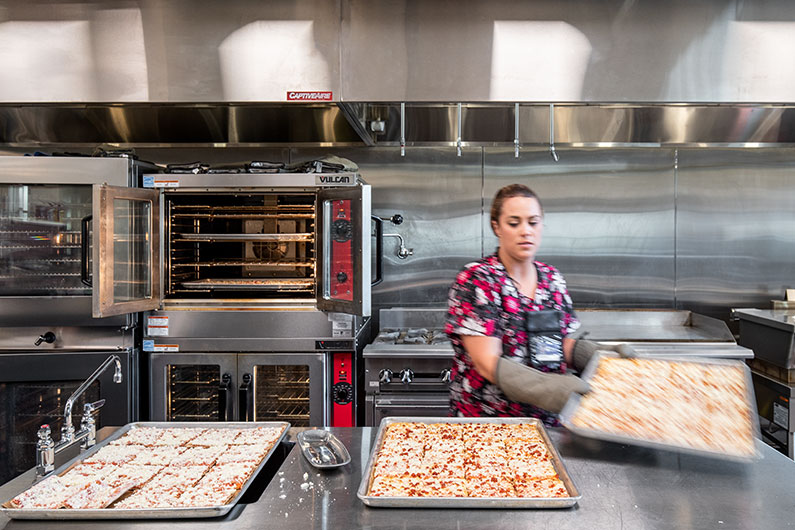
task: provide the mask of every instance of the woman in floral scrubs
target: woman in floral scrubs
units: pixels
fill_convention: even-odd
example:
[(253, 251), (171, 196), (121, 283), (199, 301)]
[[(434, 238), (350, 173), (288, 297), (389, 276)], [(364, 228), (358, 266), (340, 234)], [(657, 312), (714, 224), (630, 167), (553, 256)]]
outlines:
[[(446, 332), (451, 339), (455, 354), (452, 370), (450, 415), (470, 417), (487, 416), (525, 416), (541, 418), (549, 426), (557, 424), (556, 410), (548, 411), (539, 404), (558, 410), (572, 392), (587, 392), (587, 384), (571, 375), (561, 375), (551, 379), (543, 374), (566, 374), (568, 367), (572, 365), (575, 340), (569, 337), (580, 325), (575, 313), (562, 275), (552, 266), (534, 259), (543, 234), (543, 211), (538, 197), (526, 186), (515, 184), (498, 190), (491, 207), (491, 226), (499, 241), (497, 252), (468, 265), (459, 273), (450, 290)], [(534, 317), (528, 313), (554, 309), (560, 331), (548, 336), (543, 354), (528, 345), (527, 320)], [(520, 389), (537, 386), (535, 377), (543, 377), (544, 385), (538, 387), (539, 397), (522, 398), (523, 402), (512, 400), (505, 393), (511, 393), (499, 382), (500, 374), (511, 374), (510, 380), (523, 371), (529, 374), (528, 378), (520, 379)], [(524, 366), (505, 364), (503, 360), (509, 360)], [(548, 400), (550, 394), (557, 399), (553, 403)]]

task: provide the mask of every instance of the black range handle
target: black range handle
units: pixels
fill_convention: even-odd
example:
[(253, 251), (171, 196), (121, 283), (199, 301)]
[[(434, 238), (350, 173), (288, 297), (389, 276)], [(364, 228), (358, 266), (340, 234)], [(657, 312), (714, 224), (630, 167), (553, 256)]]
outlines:
[(232, 378), (228, 373), (224, 373), (221, 378), (221, 381), (219, 385), (219, 421), (231, 421), (233, 413), (233, 405), (231, 397), (232, 387)]
[(254, 408), (253, 399), (252, 376), (248, 373), (244, 373), (242, 377), (242, 382), (239, 389), (240, 413), (240, 421), (254, 421)]
[(383, 282), (383, 221), (379, 216), (370, 216), (375, 223), (376, 254), (375, 273), (375, 279), (371, 282), (371, 286), (375, 286)]
[(89, 275), (89, 227), (94, 215), (89, 215), (81, 219), (81, 282), (88, 287), (92, 287), (92, 282)]

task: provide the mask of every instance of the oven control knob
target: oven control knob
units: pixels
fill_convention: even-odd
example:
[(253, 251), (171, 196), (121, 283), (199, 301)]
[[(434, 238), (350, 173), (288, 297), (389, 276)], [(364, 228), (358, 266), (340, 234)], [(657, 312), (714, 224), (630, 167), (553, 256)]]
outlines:
[(382, 369), (379, 373), (379, 382), (383, 384), (388, 384), (392, 381), (393, 373), (390, 369), (386, 368), (387, 369)]
[(342, 272), (338, 272), (336, 276), (338, 283), (345, 283), (348, 278), (347, 274), (346, 273), (341, 271)]
[(346, 219), (338, 219), (332, 223), (331, 232), (333, 240), (339, 243), (344, 243), (348, 241), (352, 238), (352, 222)]
[(408, 384), (412, 382), (414, 377), (414, 373), (411, 369), (407, 368), (402, 370), (401, 369), (400, 375), (401, 381), (406, 384)]
[(450, 383), (451, 381), (451, 369), (443, 369), (440, 374), (440, 381), (444, 383)]
[(351, 384), (347, 382), (339, 382), (333, 385), (333, 398), (334, 402), (338, 404), (343, 405), (347, 404), (351, 402), (353, 397), (353, 389)]

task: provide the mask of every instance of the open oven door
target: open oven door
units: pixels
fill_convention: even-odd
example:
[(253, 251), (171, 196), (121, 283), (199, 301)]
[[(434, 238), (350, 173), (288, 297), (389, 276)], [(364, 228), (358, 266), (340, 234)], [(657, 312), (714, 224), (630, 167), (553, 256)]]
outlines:
[(316, 237), (316, 246), (318, 250), (318, 264), (317, 268), (318, 280), (317, 306), (320, 310), (366, 316), (370, 316), (371, 308), (371, 223), (371, 187), (365, 184), (352, 187), (325, 189), (318, 193), (318, 218)]
[[(94, 264), (83, 263), (83, 282), (93, 286), (93, 296), (92, 311), (94, 318), (157, 309), (161, 301), (160, 258), (160, 191), (95, 184), (93, 188), (93, 211), (94, 241), (91, 254)], [(84, 244), (88, 245), (88, 223), (83, 226)], [(89, 269), (93, 274), (93, 278), (88, 278)], [(85, 262), (89, 253), (84, 252)]]

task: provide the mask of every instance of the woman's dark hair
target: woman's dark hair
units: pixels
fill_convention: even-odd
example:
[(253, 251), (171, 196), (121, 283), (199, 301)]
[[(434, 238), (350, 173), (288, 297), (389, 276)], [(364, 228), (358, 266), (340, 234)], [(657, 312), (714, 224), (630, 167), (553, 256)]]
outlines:
[(512, 184), (499, 189), (496, 193), (491, 206), (490, 218), (492, 223), (498, 223), (504, 201), (507, 199), (515, 197), (522, 197), (533, 198), (537, 200), (543, 214), (543, 205), (542, 205), (539, 197), (527, 186), (520, 184)]

